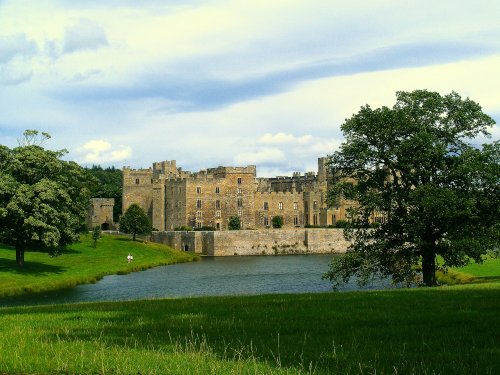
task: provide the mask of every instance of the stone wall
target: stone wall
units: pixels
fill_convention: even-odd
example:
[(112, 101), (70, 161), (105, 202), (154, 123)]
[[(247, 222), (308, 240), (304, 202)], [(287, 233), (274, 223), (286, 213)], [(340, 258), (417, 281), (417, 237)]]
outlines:
[(234, 231), (184, 231), (153, 232), (151, 241), (162, 243), (183, 251), (193, 251), (198, 254), (212, 256), (257, 255), (297, 254), (320, 253), (344, 253), (350, 243), (344, 240), (342, 229), (297, 228), (293, 229), (244, 230)]

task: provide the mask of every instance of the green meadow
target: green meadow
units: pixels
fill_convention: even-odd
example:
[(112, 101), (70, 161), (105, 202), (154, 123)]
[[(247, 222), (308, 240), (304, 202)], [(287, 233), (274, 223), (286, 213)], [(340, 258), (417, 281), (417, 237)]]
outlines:
[[(51, 257), (45, 252), (28, 251), (25, 255), (25, 266), (22, 270), (16, 266), (14, 249), (10, 247), (0, 244), (0, 297), (10, 296), (65, 288), (86, 283), (95, 283), (105, 275), (114, 274), (123, 274), (147, 269), (151, 267), (195, 260), (195, 256), (189, 253), (177, 251), (163, 245), (149, 242), (133, 241), (129, 237), (105, 235), (99, 240), (95, 249), (90, 235), (84, 235), (80, 242), (72, 244), (62, 251), (59, 256)], [(133, 263), (127, 263), (127, 256), (130, 252), (134, 258)]]
[[(216, 297), (169, 299), (0, 308), (0, 374), (381, 374), (500, 374), (500, 259), (490, 259), (481, 265), (471, 265), (454, 271), (462, 281), (466, 276), (472, 282), (464, 285), (362, 292)], [(87, 237), (59, 257), (52, 258), (42, 253), (27, 253), (25, 271), (14, 271), (14, 252), (7, 248), (0, 249), (0, 289), (4, 295), (65, 285), (71, 279), (75, 284), (111, 273), (125, 273), (155, 265), (192, 260), (192, 256), (152, 243), (134, 243), (121, 237), (103, 237), (95, 250)], [(125, 258), (129, 252), (134, 253), (134, 263), (128, 264)]]

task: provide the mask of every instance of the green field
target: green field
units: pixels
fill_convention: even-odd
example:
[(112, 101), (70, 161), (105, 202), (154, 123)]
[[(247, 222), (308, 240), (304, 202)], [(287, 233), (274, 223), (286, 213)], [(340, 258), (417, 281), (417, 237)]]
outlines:
[(500, 285), (496, 283), (478, 285), (372, 292), (196, 298), (13, 308), (0, 308), (0, 367), (5, 373), (152, 374), (294, 373), (368, 374), (500, 374)]
[[(453, 272), (468, 277), (473, 283), (466, 285), (364, 292), (191, 298), (0, 308), (0, 374), (269, 374), (500, 374), (500, 259), (489, 259), (482, 265), (473, 264)], [(83, 282), (111, 273), (124, 273), (158, 264), (192, 260), (193, 256), (155, 244), (131, 242), (125, 238), (108, 236), (102, 239), (95, 250), (87, 237), (59, 257), (51, 258), (45, 253), (26, 253), (26, 270), (17, 271), (14, 266), (14, 250), (0, 247), (0, 291), (5, 295)], [(136, 260), (131, 264), (126, 263), (125, 257), (130, 251)]]
[[(195, 256), (190, 253), (180, 252), (160, 244), (133, 241), (127, 237), (105, 235), (99, 240), (96, 249), (92, 245), (91, 235), (84, 235), (80, 242), (72, 244), (57, 257), (50, 257), (47, 253), (28, 251), (25, 255), (25, 266), (22, 270), (16, 266), (14, 249), (4, 245), (0, 244), (0, 297), (60, 289), (86, 283), (92, 283), (109, 274), (123, 274), (162, 265), (194, 260)], [(129, 264), (126, 259), (129, 252), (134, 256), (133, 262)]]

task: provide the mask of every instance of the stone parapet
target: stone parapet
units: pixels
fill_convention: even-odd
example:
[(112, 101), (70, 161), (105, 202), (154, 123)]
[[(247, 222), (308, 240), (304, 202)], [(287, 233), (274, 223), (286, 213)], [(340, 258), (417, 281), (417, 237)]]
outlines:
[(153, 232), (151, 241), (165, 244), (182, 251), (191, 251), (201, 255), (214, 256), (260, 255), (300, 254), (345, 253), (350, 243), (343, 238), (343, 229), (298, 228), (294, 229), (241, 230), (233, 231), (175, 231)]

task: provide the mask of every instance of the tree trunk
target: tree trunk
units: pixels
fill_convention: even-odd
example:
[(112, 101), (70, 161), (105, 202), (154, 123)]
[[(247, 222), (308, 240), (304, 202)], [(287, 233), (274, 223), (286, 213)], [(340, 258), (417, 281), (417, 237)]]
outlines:
[(133, 241), (137, 240), (136, 239), (136, 234), (134, 231), (133, 236)]
[(24, 249), (16, 247), (16, 263), (18, 267), (23, 268), (24, 266)]
[(436, 286), (436, 276), (435, 274), (436, 270), (435, 253), (427, 249), (423, 252), (422, 261), (422, 266), (423, 282), (425, 286)]

